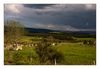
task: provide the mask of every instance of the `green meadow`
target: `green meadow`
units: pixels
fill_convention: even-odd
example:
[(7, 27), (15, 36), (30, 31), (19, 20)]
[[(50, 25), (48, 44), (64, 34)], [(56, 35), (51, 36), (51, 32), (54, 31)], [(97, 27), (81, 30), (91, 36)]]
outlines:
[[(86, 45), (81, 44), (83, 43), (60, 43), (57, 45), (53, 47), (55, 48), (64, 55), (64, 60), (63, 60), (59, 63), (56, 64), (60, 65), (95, 65), (96, 63), (96, 48), (95, 46), (91, 46), (93, 47)], [(5, 64), (14, 64), (14, 65), (16, 64), (21, 65), (19, 64), (23, 65), (28, 64), (26, 65), (30, 64), (28, 65), (34, 65), (32, 64), (37, 65), (41, 64), (39, 62), (38, 54), (36, 54), (35, 49), (34, 47), (25, 47), (27, 46), (23, 47), (23, 50), (19, 51), (21, 50), (17, 51), (10, 51), (10, 52), (7, 50), (5, 50), (4, 55), (5, 56), (4, 60)]]

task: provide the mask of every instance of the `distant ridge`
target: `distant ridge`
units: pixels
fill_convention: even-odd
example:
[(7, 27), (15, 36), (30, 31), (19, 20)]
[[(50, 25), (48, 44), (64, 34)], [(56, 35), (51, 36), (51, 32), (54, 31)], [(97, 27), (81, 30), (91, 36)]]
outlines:
[(28, 32), (33, 33), (43, 33), (56, 32), (62, 32), (69, 33), (82, 34), (96, 34), (96, 31), (67, 31), (55, 30), (46, 29), (34, 28), (25, 28)]
[(51, 32), (55, 32), (56, 30), (43, 29), (37, 28), (25, 28), (28, 32), (33, 33), (46, 33)]

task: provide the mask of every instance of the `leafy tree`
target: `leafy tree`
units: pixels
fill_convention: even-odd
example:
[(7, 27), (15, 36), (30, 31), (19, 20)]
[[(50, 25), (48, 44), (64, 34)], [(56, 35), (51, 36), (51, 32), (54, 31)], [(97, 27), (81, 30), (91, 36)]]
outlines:
[(5, 39), (5, 41), (10, 42), (14, 41), (18, 41), (23, 37), (21, 36), (25, 34), (24, 27), (22, 24), (16, 21), (7, 21), (5, 24), (4, 29), (5, 29), (4, 33)]

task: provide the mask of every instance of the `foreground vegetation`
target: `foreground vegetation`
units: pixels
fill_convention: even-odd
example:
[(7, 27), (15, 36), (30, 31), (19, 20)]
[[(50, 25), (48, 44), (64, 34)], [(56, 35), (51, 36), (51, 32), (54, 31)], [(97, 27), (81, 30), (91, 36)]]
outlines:
[(5, 34), (4, 43), (4, 64), (7, 65), (95, 65), (96, 63), (96, 36), (93, 34), (76, 34), (72, 33), (58, 32), (40, 33), (31, 33), (24, 29), (23, 25), (19, 25), (21, 24), (14, 21), (12, 21), (12, 22), (5, 25), (5, 29), (4, 34)]
[[(62, 43), (58, 44), (58, 45), (54, 47), (55, 49), (56, 47), (57, 51), (61, 52), (63, 55), (64, 60), (63, 60), (59, 63), (58, 61), (57, 64), (60, 65), (95, 65), (96, 63), (96, 47), (94, 46), (92, 47), (87, 45), (83, 45), (80, 43)], [(10, 52), (7, 50), (5, 50), (5, 60), (4, 58), (5, 64), (21, 64), (21, 65), (25, 64), (29, 64), (33, 65), (31, 64), (39, 65), (40, 63), (38, 55), (36, 52), (34, 47), (23, 47), (23, 50), (15, 51), (10, 51)]]

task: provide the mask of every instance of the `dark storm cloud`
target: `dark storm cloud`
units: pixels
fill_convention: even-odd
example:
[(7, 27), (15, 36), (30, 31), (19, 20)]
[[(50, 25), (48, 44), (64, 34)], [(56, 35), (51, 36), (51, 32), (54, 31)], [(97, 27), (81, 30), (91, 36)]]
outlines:
[[(62, 18), (63, 24), (66, 25), (68, 24), (69, 25), (73, 26), (77, 28), (86, 28), (84, 29), (88, 28), (86, 29), (90, 28), (93, 29), (91, 28), (96, 28), (96, 11), (82, 11), (80, 12), (75, 12), (71, 13), (67, 16), (68, 15), (64, 14), (66, 16), (62, 16), (59, 18)], [(89, 25), (86, 25), (87, 21)]]
[(4, 9), (5, 13), (5, 20), (9, 19), (13, 19), (17, 20), (21, 22), (26, 26), (28, 27), (41, 28), (51, 29), (60, 30), (67, 30), (74, 31), (89, 30), (95, 30), (96, 28), (96, 5), (94, 4), (23, 4), (25, 5), (21, 4), (16, 4), (12, 5), (12, 4), (10, 5), (5, 5), (5, 11)]
[(42, 9), (48, 6), (55, 5), (53, 4), (23, 4), (25, 8), (26, 7), (31, 8)]

